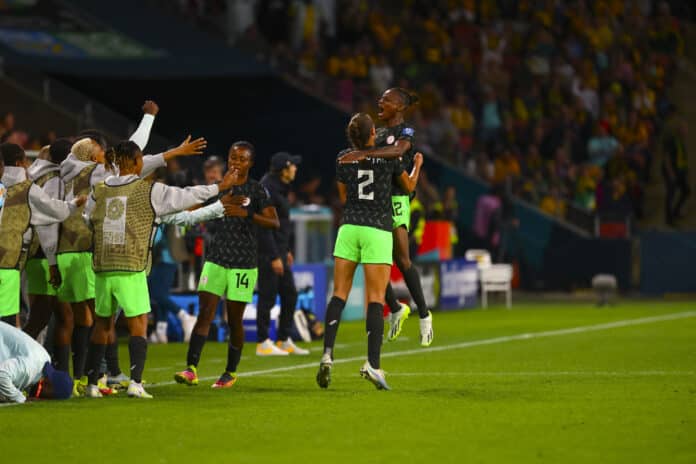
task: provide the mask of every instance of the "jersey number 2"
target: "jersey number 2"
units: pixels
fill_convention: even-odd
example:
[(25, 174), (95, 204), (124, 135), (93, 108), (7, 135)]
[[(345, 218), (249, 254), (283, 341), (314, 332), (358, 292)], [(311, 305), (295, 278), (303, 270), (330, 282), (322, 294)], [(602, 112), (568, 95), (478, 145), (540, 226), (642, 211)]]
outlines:
[(358, 183), (358, 198), (361, 200), (374, 200), (374, 191), (370, 191), (369, 193), (366, 193), (365, 189), (374, 183), (374, 174), (373, 170), (358, 170), (358, 180), (365, 178), (365, 179)]

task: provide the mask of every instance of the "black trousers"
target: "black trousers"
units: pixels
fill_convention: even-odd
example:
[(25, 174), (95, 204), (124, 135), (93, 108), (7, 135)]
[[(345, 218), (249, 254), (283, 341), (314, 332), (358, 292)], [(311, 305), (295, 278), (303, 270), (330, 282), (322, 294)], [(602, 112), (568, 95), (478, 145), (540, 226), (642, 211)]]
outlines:
[(681, 209), (691, 192), (687, 172), (683, 171), (676, 171), (674, 177), (670, 178), (667, 173), (667, 171), (663, 166), (663, 176), (665, 180), (666, 192), (665, 217), (666, 222), (671, 225), (681, 214)]
[(283, 259), (284, 273), (280, 276), (274, 273), (269, 259), (260, 256), (258, 268), (258, 294), (257, 317), (257, 333), (258, 341), (262, 342), (268, 338), (271, 319), (270, 314), (276, 300), (276, 296), (280, 295), (281, 308), (278, 331), (278, 340), (284, 341), (290, 336), (297, 299), (297, 293), (292, 272), (285, 259)]

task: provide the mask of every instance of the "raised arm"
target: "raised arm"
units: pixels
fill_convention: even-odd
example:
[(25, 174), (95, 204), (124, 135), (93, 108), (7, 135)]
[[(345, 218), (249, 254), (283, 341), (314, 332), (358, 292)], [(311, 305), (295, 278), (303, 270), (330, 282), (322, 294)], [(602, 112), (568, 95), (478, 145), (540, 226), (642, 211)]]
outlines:
[(154, 101), (146, 100), (142, 108), (144, 114), (138, 127), (135, 132), (131, 135), (130, 140), (137, 144), (140, 149), (144, 150), (148, 142), (154, 121), (155, 117), (159, 111), (158, 105)]
[(414, 191), (418, 182), (419, 177), (421, 169), (423, 162), (423, 156), (419, 151), (414, 157), (414, 166), (410, 175), (402, 170), (398, 178), (399, 185), (410, 193)]
[(337, 188), (339, 196), (340, 201), (344, 206), (347, 200), (347, 190), (346, 186), (347, 185), (342, 182), (337, 182)]

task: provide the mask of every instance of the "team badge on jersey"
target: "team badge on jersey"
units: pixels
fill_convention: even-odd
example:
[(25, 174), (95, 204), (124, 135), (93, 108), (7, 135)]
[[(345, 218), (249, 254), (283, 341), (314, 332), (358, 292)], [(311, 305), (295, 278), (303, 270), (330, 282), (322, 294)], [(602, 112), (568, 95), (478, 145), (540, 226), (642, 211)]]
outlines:
[(386, 140), (386, 143), (390, 145), (394, 143), (395, 141), (395, 137), (393, 135), (389, 135)]

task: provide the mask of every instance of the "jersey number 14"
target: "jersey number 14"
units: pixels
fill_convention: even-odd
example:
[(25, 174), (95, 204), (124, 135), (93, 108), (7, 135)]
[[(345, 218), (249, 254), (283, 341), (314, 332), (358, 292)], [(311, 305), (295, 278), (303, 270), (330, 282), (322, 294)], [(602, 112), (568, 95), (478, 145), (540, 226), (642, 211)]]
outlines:
[[(374, 174), (373, 170), (358, 170), (358, 180), (360, 181), (358, 185), (358, 198), (361, 200), (374, 200), (374, 191), (366, 192), (366, 189), (374, 183)], [(359, 180), (364, 179), (361, 181)]]

